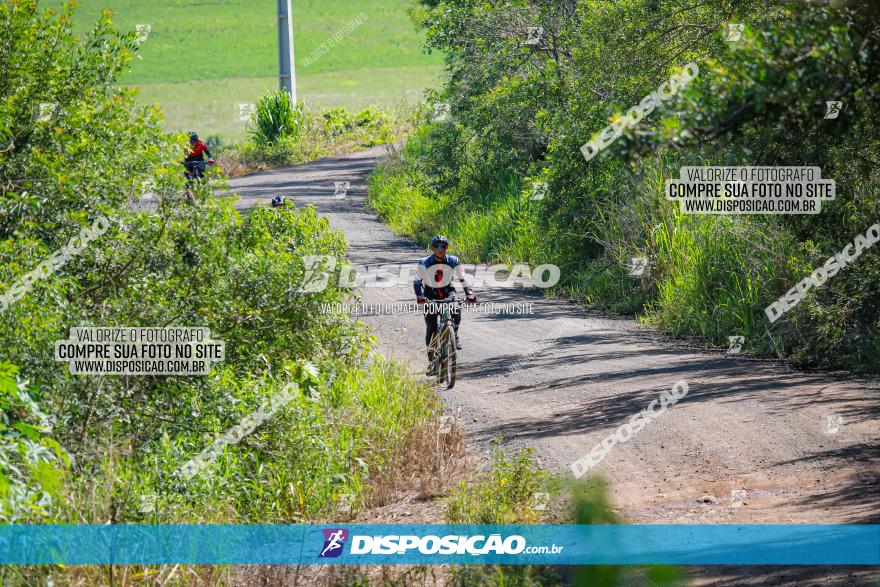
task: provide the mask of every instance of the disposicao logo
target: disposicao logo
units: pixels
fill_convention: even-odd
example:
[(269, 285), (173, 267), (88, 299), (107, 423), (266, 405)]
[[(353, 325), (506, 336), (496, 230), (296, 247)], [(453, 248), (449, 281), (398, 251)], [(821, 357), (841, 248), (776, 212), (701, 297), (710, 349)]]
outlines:
[(349, 531), (345, 529), (323, 529), (324, 540), (323, 548), (318, 558), (335, 558), (342, 554), (344, 544), (349, 536)]
[(513, 555), (522, 553), (526, 548), (525, 537), (515, 535), (502, 539), (500, 534), (492, 534), (487, 537), (482, 535), (472, 536), (459, 536), (453, 535), (441, 536), (431, 535), (422, 537), (410, 535), (363, 536), (358, 534), (352, 539), (351, 555), (371, 554), (375, 555), (408, 554), (408, 550), (414, 550), (423, 555), (438, 555), (468, 554), (472, 555), (503, 554)]

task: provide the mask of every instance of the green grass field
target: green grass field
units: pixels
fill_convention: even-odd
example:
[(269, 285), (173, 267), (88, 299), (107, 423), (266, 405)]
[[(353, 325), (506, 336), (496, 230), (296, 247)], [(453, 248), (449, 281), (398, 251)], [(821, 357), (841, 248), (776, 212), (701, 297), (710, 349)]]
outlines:
[[(80, 0), (76, 18), (78, 31), (87, 31), (102, 9), (113, 9), (115, 26), (126, 31), (140, 23), (152, 27), (125, 82), (140, 87), (143, 101), (160, 105), (165, 113), (169, 130), (197, 129), (204, 135), (219, 135), (227, 141), (242, 137), (245, 125), (239, 121), (239, 103), (254, 103), (262, 92), (277, 86), (277, 59), (276, 2), (269, 0), (151, 0)], [(425, 88), (439, 85), (443, 58), (422, 52), (422, 37), (406, 13), (412, 0), (293, 0), (298, 99), (313, 108), (344, 106), (354, 110), (370, 105), (391, 108), (420, 101)], [(307, 68), (303, 63), (309, 54), (362, 12), (366, 19)], [(59, 5), (55, 0), (40, 5)]]

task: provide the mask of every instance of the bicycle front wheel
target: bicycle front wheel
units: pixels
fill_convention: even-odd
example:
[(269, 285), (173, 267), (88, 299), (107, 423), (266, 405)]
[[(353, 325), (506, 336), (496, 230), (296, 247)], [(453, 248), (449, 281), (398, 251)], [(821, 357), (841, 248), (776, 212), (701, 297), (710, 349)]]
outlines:
[(441, 368), (446, 385), (448, 389), (453, 388), (456, 380), (457, 357), (456, 340), (455, 332), (451, 327), (448, 331), (448, 336), (445, 337), (445, 357)]

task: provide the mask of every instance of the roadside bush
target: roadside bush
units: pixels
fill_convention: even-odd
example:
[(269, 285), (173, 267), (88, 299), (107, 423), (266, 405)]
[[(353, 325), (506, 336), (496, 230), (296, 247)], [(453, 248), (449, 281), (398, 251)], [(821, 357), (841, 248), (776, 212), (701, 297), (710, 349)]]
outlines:
[(551, 248), (540, 239), (541, 230), (534, 213), (540, 202), (529, 199), (532, 182), (525, 182), (510, 174), (504, 174), (480, 193), (480, 201), (469, 202), (455, 190), (443, 191), (433, 187), (434, 177), (418, 167), (428, 148), (426, 144), (429, 140), (421, 130), (413, 134), (399, 153), (392, 155), (374, 171), (369, 180), (369, 202), (380, 218), (396, 232), (410, 236), (420, 242), (427, 242), (433, 234), (442, 233), (455, 241), (455, 251), (473, 262), (502, 260), (509, 263), (532, 262), (543, 263), (542, 251)]
[(471, 481), (461, 483), (447, 500), (446, 520), (452, 524), (525, 524), (538, 523), (544, 515), (543, 510), (535, 509), (537, 493), (551, 491), (551, 479), (549, 474), (539, 468), (533, 458), (531, 449), (526, 449), (509, 459), (502, 450), (499, 443), (496, 443), (487, 475), (475, 482)]
[(51, 425), (51, 420), (30, 396), (25, 382), (18, 378), (19, 369), (15, 366), (5, 362), (0, 364), (0, 520), (4, 523), (16, 523), (41, 522), (51, 518), (53, 503), (62, 496), (64, 477), (70, 464), (70, 457), (59, 444), (48, 435)]
[(253, 129), (250, 131), (257, 144), (264, 145), (273, 145), (282, 138), (294, 141), (298, 141), (304, 122), (304, 107), (300, 104), (294, 104), (290, 94), (280, 89), (265, 93), (258, 101), (252, 116)]
[[(348, 292), (332, 285), (320, 292), (301, 293), (305, 255), (327, 255), (343, 263), (345, 239), (310, 207), (298, 210), (253, 209), (245, 216), (235, 210), (222, 179), (214, 176), (189, 190), (180, 163), (185, 137), (165, 135), (157, 112), (136, 106), (132, 93), (118, 86), (117, 77), (137, 49), (133, 33), (114, 33), (106, 13), (91, 32), (79, 39), (71, 30), (73, 3), (40, 11), (34, 1), (14, 0), (0, 4), (0, 34), (17, 50), (0, 54), (0, 65), (6, 73), (0, 93), (0, 293), (22, 292), (4, 299), (0, 314), (0, 498), (0, 520), (74, 523), (300, 521), (335, 517), (341, 494), (353, 495), (353, 510), (401, 488), (388, 485), (388, 467), (400, 467), (408, 476), (431, 475), (444, 448), (413, 444), (413, 431), (433, 427), (439, 410), (435, 395), (404, 371), (371, 355), (374, 341), (349, 315), (326, 313), (321, 306), (341, 303)], [(67, 338), (73, 326), (202, 326), (225, 343), (226, 357), (208, 376), (72, 376), (66, 363), (54, 360), (54, 341)], [(291, 381), (299, 384), (301, 393), (239, 443), (225, 448), (204, 476), (185, 483), (176, 471)], [(107, 217), (107, 229), (50, 272), (21, 280), (98, 219)], [(15, 570), (26, 584), (43, 583), (52, 568)], [(62, 104), (46, 119), (40, 116), (40, 103)]]
[[(545, 492), (555, 495), (558, 491), (557, 483), (537, 466), (530, 448), (509, 457), (502, 451), (499, 440), (494, 447), (490, 468), (477, 479), (461, 482), (447, 498), (446, 521), (451, 524), (540, 524), (547, 512), (539, 508), (538, 503), (549, 509), (550, 500), (539, 494)], [(539, 566), (467, 566), (453, 567), (451, 577), (453, 585), (470, 586), (518, 585), (524, 587), (560, 585), (561, 581), (557, 573), (551, 567)]]
[(328, 136), (333, 137), (337, 137), (346, 134), (353, 128), (355, 119), (354, 114), (341, 107), (330, 109), (324, 109), (321, 114), (323, 121), (324, 129)]
[[(601, 477), (591, 477), (589, 481), (571, 483), (555, 478), (538, 468), (529, 449), (507, 457), (496, 444), (490, 467), (479, 479), (461, 483), (447, 499), (447, 522), (453, 524), (534, 524), (547, 523), (587, 525), (608, 524), (621, 524), (622, 520), (614, 513), (608, 494), (607, 484)], [(684, 574), (674, 567), (652, 566), (645, 568), (617, 565), (595, 565), (580, 567), (565, 567), (544, 565), (496, 566), (465, 566), (452, 567), (452, 585), (484, 587), (514, 585), (525, 587), (560, 585), (593, 586), (598, 585), (613, 587), (624, 585), (684, 585)], [(566, 512), (558, 511), (558, 496), (565, 490)]]
[(353, 113), (341, 108), (316, 112), (305, 111), (300, 105), (297, 111), (299, 120), (297, 133), (269, 141), (260, 139), (261, 133), (252, 133), (252, 139), (239, 144), (224, 146), (219, 151), (218, 159), (228, 175), (234, 177), (268, 168), (300, 164), (323, 157), (338, 155), (380, 145), (392, 143), (408, 131), (410, 125), (408, 112), (387, 113), (369, 107), (359, 113)]

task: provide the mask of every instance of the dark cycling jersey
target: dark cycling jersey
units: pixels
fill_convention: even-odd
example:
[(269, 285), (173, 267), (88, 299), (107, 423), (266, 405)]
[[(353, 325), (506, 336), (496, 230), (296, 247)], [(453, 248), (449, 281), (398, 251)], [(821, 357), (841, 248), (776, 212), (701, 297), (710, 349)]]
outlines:
[[(420, 261), (417, 269), (417, 273), (413, 283), (417, 298), (423, 296), (432, 300), (448, 299), (455, 291), (453, 284), (455, 277), (461, 281), (466, 293), (470, 291), (471, 284), (459, 259), (452, 255), (447, 255), (444, 261), (438, 261), (432, 253)], [(430, 285), (446, 282), (445, 286), (439, 287)], [(427, 270), (436, 265), (443, 266), (431, 271)], [(450, 277), (445, 274), (449, 271), (453, 272)]]
[(193, 147), (192, 145), (192, 150), (188, 156), (186, 157), (185, 161), (189, 162), (194, 161), (204, 161), (203, 153), (207, 154), (209, 158), (213, 158), (208, 148), (207, 144), (199, 140)]

